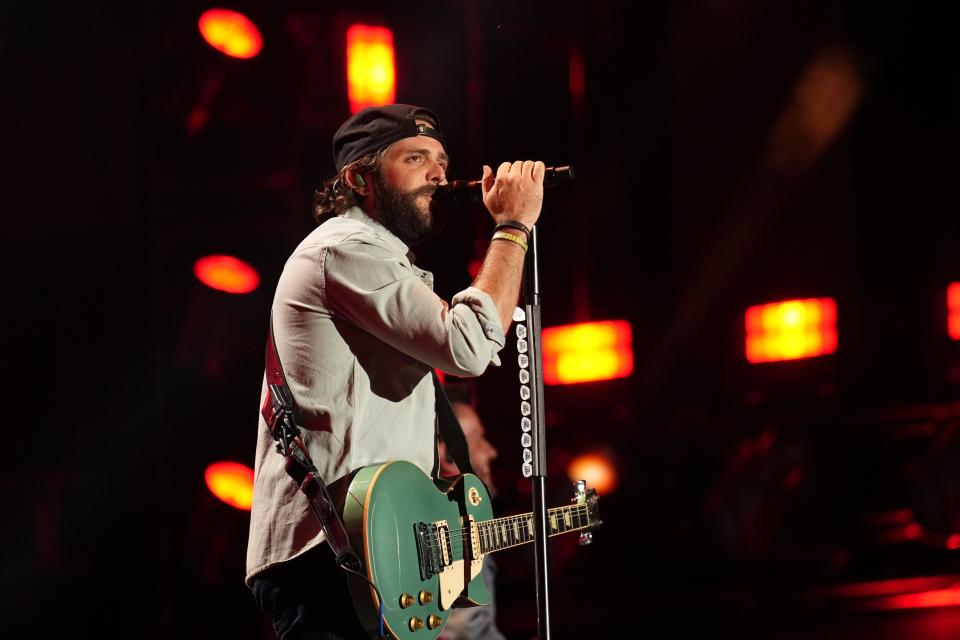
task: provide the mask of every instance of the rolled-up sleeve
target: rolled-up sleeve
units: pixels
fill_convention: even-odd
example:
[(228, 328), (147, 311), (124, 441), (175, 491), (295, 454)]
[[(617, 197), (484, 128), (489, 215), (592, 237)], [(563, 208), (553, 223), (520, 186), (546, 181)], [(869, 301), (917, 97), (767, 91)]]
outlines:
[(331, 312), (361, 328), (391, 346), (431, 366), (461, 377), (479, 376), (491, 364), (500, 365), (498, 354), (505, 341), (495, 305), (487, 294), (473, 287), (456, 294), (450, 307), (418, 277), (407, 260), (388, 248), (359, 238), (351, 237), (325, 249), (320, 276), (322, 294)]

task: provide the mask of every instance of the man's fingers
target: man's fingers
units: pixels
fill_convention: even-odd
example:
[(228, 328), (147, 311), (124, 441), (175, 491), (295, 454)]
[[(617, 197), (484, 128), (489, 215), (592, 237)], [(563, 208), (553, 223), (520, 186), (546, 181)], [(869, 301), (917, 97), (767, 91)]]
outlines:
[(541, 161), (535, 161), (531, 170), (531, 175), (537, 183), (542, 183), (545, 175), (545, 164)]
[(490, 191), (495, 183), (495, 179), (491, 167), (487, 165), (483, 165), (481, 180), (482, 193), (486, 193)]
[(528, 177), (538, 184), (542, 183), (545, 173), (545, 164), (541, 161), (528, 161), (503, 162), (499, 166), (497, 172), (497, 178), (501, 177), (510, 176), (514, 178)]

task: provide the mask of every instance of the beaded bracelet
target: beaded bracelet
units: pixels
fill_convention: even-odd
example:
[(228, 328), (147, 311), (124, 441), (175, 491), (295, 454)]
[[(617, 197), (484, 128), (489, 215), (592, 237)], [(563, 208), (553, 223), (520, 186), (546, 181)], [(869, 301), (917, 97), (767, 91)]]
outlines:
[(502, 228), (513, 228), (524, 232), (527, 239), (529, 239), (531, 235), (531, 230), (522, 223), (514, 220), (503, 220), (496, 225), (494, 230), (498, 231)]
[(517, 235), (505, 232), (497, 232), (492, 235), (492, 240), (507, 240), (515, 243), (522, 247), (525, 252), (529, 249), (527, 243), (524, 239)]

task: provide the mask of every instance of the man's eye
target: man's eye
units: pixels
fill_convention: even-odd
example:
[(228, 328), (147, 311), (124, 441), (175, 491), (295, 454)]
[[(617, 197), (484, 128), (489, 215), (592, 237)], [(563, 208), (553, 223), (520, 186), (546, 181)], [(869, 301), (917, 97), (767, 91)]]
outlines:
[(412, 161), (418, 161), (423, 157), (419, 154), (411, 154), (408, 159)]

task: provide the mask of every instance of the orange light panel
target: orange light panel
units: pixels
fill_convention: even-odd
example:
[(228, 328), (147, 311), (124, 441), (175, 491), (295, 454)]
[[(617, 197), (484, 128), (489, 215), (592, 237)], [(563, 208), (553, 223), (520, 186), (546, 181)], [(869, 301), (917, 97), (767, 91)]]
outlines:
[(951, 339), (956, 340), (960, 340), (960, 282), (952, 283), (948, 286), (947, 294), (948, 310), (948, 328)]
[(618, 474), (611, 460), (606, 455), (599, 453), (586, 453), (572, 460), (568, 466), (568, 477), (574, 482), (585, 480), (588, 488), (594, 488), (598, 494), (607, 495), (614, 491), (618, 483)]
[(757, 363), (790, 360), (814, 357), (836, 352), (838, 341), (836, 301), (831, 298), (815, 298), (784, 301), (750, 307), (745, 313), (746, 339), (746, 357), (750, 363)]
[(208, 466), (205, 472), (205, 480), (208, 488), (215, 496), (224, 502), (236, 508), (244, 510), (250, 510), (253, 496), (254, 472), (250, 467), (236, 462), (216, 462)]
[(543, 375), (545, 384), (569, 384), (627, 377), (633, 372), (632, 332), (629, 322), (620, 320), (582, 323), (548, 328), (542, 330)]
[(348, 95), (351, 113), (356, 113), (365, 107), (392, 104), (395, 100), (395, 67), (393, 33), (390, 29), (357, 24), (347, 28), (347, 67)]
[(246, 263), (232, 256), (220, 255), (212, 255), (198, 259), (194, 265), (194, 273), (197, 278), (206, 285), (211, 288), (230, 293), (241, 294), (252, 292), (259, 286), (260, 278), (255, 269)]
[(245, 16), (237, 12), (224, 9), (210, 9), (203, 13), (198, 22), (199, 29), (206, 42), (216, 49), (229, 56), (244, 59), (248, 59), (257, 55), (262, 50), (262, 37), (256, 26)]

